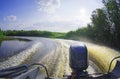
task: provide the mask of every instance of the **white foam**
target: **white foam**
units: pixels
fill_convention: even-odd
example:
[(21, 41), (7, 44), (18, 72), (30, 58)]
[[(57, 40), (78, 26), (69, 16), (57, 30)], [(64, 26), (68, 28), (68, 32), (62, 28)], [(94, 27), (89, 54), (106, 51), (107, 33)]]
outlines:
[(28, 48), (18, 54), (13, 56), (2, 62), (0, 62), (0, 69), (3, 69), (8, 67), (15, 66), (21, 64), (21, 62), (22, 62), (27, 59), (30, 55), (34, 54), (37, 49), (41, 46), (41, 43), (39, 42), (37, 42), (35, 43)]

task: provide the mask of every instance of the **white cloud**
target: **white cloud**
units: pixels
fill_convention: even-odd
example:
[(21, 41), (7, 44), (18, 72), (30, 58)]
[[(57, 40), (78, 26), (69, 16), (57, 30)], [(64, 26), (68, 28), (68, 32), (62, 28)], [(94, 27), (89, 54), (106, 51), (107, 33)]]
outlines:
[(91, 15), (86, 12), (86, 9), (82, 9), (84, 8), (80, 9), (80, 10), (74, 17), (74, 21), (75, 19), (76, 23), (83, 25), (86, 25), (92, 21), (90, 19)]
[[(1, 27), (3, 30), (25, 30), (30, 29), (33, 25), (34, 24), (21, 23), (14, 23), (10, 22), (12, 23), (3, 24), (5, 25)], [(35, 28), (31, 29), (31, 30), (35, 30), (33, 29)]]
[(11, 15), (7, 16), (3, 19), (6, 21), (16, 21), (17, 19), (18, 18), (14, 15)]
[(3, 26), (2, 22), (1, 24), (0, 22), (0, 27)]
[(37, 4), (38, 2), (38, 10), (41, 11), (48, 12), (46, 13), (52, 14), (56, 12), (56, 11), (60, 6), (61, 5), (60, 0), (38, 0)]
[(69, 13), (67, 17), (67, 14), (66, 16), (56, 15), (58, 14), (50, 15), (49, 16), (47, 20), (50, 22), (54, 22), (52, 23), (56, 22), (54, 23), (59, 22), (61, 22), (61, 24), (66, 22), (66, 26), (68, 22), (68, 26), (70, 22), (71, 23), (72, 23), (76, 25), (76, 26), (79, 25), (79, 27), (85, 26), (92, 21), (90, 19), (91, 16), (87, 11), (85, 8), (82, 8), (77, 11), (72, 15), (70, 17)]
[(48, 23), (43, 22), (39, 22), (39, 23), (32, 24), (34, 25), (29, 28), (25, 28), (31, 30), (31, 29), (40, 30), (44, 30), (58, 32), (67, 32), (71, 30), (75, 30), (76, 28), (74, 27), (78, 27), (77, 28), (79, 27), (70, 22), (54, 22), (56, 23), (52, 22), (46, 22)]
[(52, 22), (46, 22), (48, 23), (44, 22), (39, 22), (37, 23), (30, 24), (22, 23), (18, 24), (20, 23), (11, 23), (4, 25), (5, 26), (1, 28), (4, 30), (39, 30), (46, 31), (44, 30), (48, 31), (61, 32), (67, 32), (71, 30), (74, 30), (79, 27), (70, 22), (54, 22), (56, 23)]

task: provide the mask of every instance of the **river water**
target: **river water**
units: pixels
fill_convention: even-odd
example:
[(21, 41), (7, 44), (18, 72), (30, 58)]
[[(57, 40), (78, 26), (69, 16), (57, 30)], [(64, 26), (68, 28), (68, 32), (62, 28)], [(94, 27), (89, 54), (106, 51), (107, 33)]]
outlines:
[(0, 58), (5, 58), (10, 57), (14, 55), (27, 48), (30, 44), (31, 43), (26, 41), (12, 40), (7, 41), (9, 40), (5, 41), (4, 40), (1, 44), (0, 49)]
[[(105, 66), (107, 61), (109, 65), (110, 58), (112, 58), (119, 55), (119, 52), (116, 51), (112, 49), (106, 47), (93, 44), (84, 42), (81, 42), (69, 40), (53, 39), (46, 38), (34, 37), (15, 37), (13, 38), (28, 39), (32, 41), (20, 40), (8, 40), (2, 41), (1, 45), (0, 46), (0, 69), (3, 69), (9, 67), (15, 66), (20, 64), (24, 64), (41, 63), (45, 65), (48, 69), (50, 76), (57, 77), (61, 77), (65, 74), (70, 74), (71, 72), (71, 70), (69, 66), (69, 48), (71, 44), (78, 44), (85, 43), (83, 44), (87, 45), (88, 51), (90, 54), (91, 57), (92, 55), (94, 59), (100, 62), (100, 61), (96, 59), (102, 58), (102, 62), (103, 66)], [(90, 65), (87, 70), (88, 70), (89, 73), (101, 72), (101, 70), (96, 66), (100, 64), (94, 64), (94, 61), (90, 61)], [(104, 51), (105, 51), (106, 55), (108, 55), (107, 59), (104, 58), (104, 53), (100, 53)], [(101, 50), (101, 52), (96, 52), (99, 50)], [(105, 65), (103, 61), (105, 61), (106, 59)]]

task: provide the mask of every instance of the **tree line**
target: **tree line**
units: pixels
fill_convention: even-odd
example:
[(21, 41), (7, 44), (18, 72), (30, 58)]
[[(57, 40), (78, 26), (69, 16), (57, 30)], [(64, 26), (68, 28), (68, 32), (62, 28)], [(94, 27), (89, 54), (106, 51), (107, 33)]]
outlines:
[(35, 36), (42, 37), (55, 38), (64, 38), (65, 33), (51, 32), (47, 31), (33, 30), (28, 31), (24, 30), (6, 30), (8, 31), (4, 31), (4, 34), (8, 36)]
[(78, 29), (75, 31), (71, 31), (67, 33), (67, 37), (70, 38), (68, 37), (73, 37), (74, 35), (79, 36), (81, 36), (86, 37), (98, 42), (101, 42), (108, 45), (115, 47), (120, 48), (120, 0), (103, 0), (104, 7), (100, 9), (97, 9), (92, 12), (91, 19), (92, 22), (87, 25), (87, 27), (82, 28)]

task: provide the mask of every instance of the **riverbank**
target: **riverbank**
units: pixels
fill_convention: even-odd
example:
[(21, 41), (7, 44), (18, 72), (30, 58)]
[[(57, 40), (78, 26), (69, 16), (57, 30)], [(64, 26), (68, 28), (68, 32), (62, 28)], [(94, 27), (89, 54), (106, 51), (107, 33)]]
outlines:
[(8, 38), (5, 36), (0, 36), (0, 46), (3, 40), (7, 40)]
[(26, 41), (32, 41), (29, 39), (20, 38), (14, 37), (16, 38), (13, 37), (3, 36), (1, 37), (0, 38), (0, 42), (4, 41), (5, 40), (18, 40), (23, 41), (21, 40)]
[(0, 36), (0, 42), (4, 40), (8, 40), (9, 38), (6, 36)]

